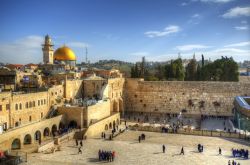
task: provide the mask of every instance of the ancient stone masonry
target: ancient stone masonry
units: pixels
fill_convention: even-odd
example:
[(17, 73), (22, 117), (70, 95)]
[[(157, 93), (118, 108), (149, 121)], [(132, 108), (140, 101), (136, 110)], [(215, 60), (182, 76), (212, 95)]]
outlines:
[(250, 94), (250, 83), (226, 82), (198, 82), (164, 81), (156, 81), (152, 82), (148, 81), (144, 81), (139, 79), (126, 79), (125, 88), (125, 99), (126, 103), (125, 106), (127, 112), (138, 112), (161, 113), (178, 114), (181, 112), (187, 115), (207, 115), (228, 116), (232, 116), (233, 103), (235, 96), (244, 96)]

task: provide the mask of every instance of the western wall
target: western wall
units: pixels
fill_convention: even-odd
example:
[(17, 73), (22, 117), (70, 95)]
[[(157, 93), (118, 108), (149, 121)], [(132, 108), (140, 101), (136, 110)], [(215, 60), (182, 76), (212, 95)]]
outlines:
[(235, 96), (241, 96), (250, 95), (250, 83), (230, 82), (208, 82), (166, 81), (143, 81), (143, 79), (126, 79), (125, 86), (125, 94), (124, 99), (126, 103), (125, 105), (126, 113), (137, 112), (157, 113), (172, 114), (179, 114), (181, 111), (183, 115), (191, 116), (211, 115), (220, 116), (232, 116), (233, 103)]

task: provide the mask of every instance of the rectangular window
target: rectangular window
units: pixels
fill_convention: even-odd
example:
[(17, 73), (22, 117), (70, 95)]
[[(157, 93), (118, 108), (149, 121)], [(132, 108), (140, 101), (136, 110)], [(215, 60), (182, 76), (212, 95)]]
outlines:
[(32, 117), (30, 115), (29, 117), (29, 121), (31, 122), (32, 121)]

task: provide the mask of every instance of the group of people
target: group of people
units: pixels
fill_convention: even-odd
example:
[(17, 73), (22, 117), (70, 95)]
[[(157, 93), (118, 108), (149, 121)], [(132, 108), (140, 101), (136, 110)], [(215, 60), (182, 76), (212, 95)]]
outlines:
[(228, 164), (229, 165), (240, 165), (239, 161), (238, 164), (237, 162), (233, 160), (231, 164), (231, 161), (229, 159)]
[(203, 145), (199, 144), (198, 143), (197, 149), (198, 147), (198, 152), (201, 152), (199, 153), (203, 152)]
[(233, 157), (244, 157), (242, 158), (248, 159), (249, 155), (249, 151), (248, 150), (240, 149), (241, 150), (236, 149), (232, 149), (232, 153)]
[(99, 160), (100, 161), (106, 161), (110, 162), (114, 161), (115, 155), (115, 151), (105, 151), (99, 150), (98, 154)]

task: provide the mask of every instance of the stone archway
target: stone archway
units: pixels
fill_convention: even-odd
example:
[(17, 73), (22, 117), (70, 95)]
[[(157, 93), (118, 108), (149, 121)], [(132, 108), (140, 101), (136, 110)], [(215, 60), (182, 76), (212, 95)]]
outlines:
[(105, 127), (105, 130), (108, 130), (108, 125), (106, 123)]
[(35, 140), (40, 142), (39, 143), (41, 142), (41, 133), (38, 129), (35, 133)]
[(70, 121), (68, 127), (71, 128), (77, 128), (77, 122), (75, 120), (71, 120), (73, 121)]
[(44, 130), (43, 135), (45, 137), (50, 136), (50, 130), (47, 126)]
[(53, 136), (56, 136), (57, 134), (57, 125), (55, 123), (52, 127), (51, 132)]
[(16, 138), (17, 139), (14, 139), (11, 145), (11, 148), (12, 150), (21, 149), (21, 143), (20, 139)]
[(23, 144), (26, 145), (31, 144), (32, 139), (31, 141), (31, 136), (32, 135), (28, 134), (26, 135), (25, 135)]

